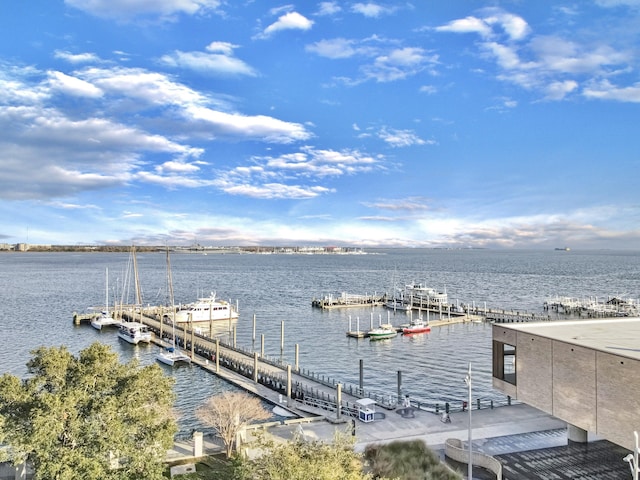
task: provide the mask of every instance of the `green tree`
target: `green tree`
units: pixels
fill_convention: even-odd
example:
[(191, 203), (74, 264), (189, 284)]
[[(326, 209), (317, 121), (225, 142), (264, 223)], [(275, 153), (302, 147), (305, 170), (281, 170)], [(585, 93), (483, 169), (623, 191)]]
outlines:
[(227, 458), (231, 456), (235, 446), (238, 433), (246, 426), (252, 423), (270, 418), (269, 412), (262, 406), (261, 402), (257, 397), (241, 392), (227, 392), (210, 398), (203, 405), (199, 407), (196, 413), (199, 419), (216, 430), (225, 445)]
[(8, 374), (0, 376), (0, 443), (8, 445), (15, 463), (29, 461), (34, 467), (36, 478), (62, 480), (83, 478), (100, 479), (161, 479), (167, 450), (172, 446), (177, 426), (172, 407), (174, 400), (173, 379), (164, 375), (157, 365), (142, 367), (135, 360), (127, 364), (121, 364), (117, 355), (106, 345), (94, 343), (75, 357), (64, 347), (42, 347), (32, 352), (33, 357), (28, 363), (29, 378), (22, 380)]
[(327, 443), (320, 441), (306, 441), (298, 436), (291, 441), (283, 443), (276, 443), (271, 438), (263, 437), (256, 443), (262, 454), (252, 460), (245, 460), (237, 470), (237, 478), (244, 480), (252, 480), (258, 478), (262, 480), (368, 480), (373, 478), (363, 472), (362, 456), (354, 452), (352, 436), (342, 432), (336, 432), (332, 443)]

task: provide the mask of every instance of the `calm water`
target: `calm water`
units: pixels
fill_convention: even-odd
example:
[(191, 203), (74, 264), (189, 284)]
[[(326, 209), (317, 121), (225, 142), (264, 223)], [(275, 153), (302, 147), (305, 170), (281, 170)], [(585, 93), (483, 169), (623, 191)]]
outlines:
[[(237, 325), (237, 343), (252, 348), (253, 314), (257, 318), (255, 350), (260, 350), (260, 336), (264, 334), (266, 354), (294, 364), (295, 344), (299, 345), (301, 367), (357, 386), (359, 379), (359, 361), (363, 359), (365, 388), (381, 393), (395, 394), (397, 371), (402, 370), (403, 392), (428, 402), (462, 402), (467, 394), (464, 378), (470, 361), (474, 372), (474, 399), (504, 399), (491, 389), (491, 325), (481, 323), (434, 328), (430, 334), (373, 342), (345, 337), (351, 315), (353, 329), (359, 317), (361, 329), (367, 329), (372, 318), (387, 320), (389, 312), (383, 308), (323, 310), (311, 308), (312, 298), (342, 292), (362, 294), (391, 291), (394, 284), (420, 282), (440, 290), (446, 288), (450, 301), (477, 305), (541, 313), (544, 301), (555, 296), (640, 298), (640, 252), (586, 251), (395, 250), (369, 250), (367, 255), (299, 255), (173, 254), (171, 258), (175, 301), (186, 303), (215, 290), (219, 297), (239, 303), (240, 315)], [(118, 340), (115, 331), (97, 332), (89, 326), (73, 326), (72, 312), (85, 312), (89, 306), (104, 304), (106, 267), (112, 295), (121, 290), (129, 254), (101, 253), (4, 253), (0, 255), (0, 329), (4, 347), (0, 352), (1, 371), (24, 376), (31, 350), (42, 345), (53, 346), (66, 345), (74, 354), (97, 340), (112, 346), (125, 362), (135, 356), (144, 364), (154, 363), (157, 346), (134, 347)], [(183, 432), (199, 426), (192, 412), (210, 396), (232, 387), (191, 365), (166, 372), (175, 377)], [(165, 254), (138, 254), (138, 266), (145, 304), (166, 303), (166, 275)], [(405, 313), (390, 314), (392, 324), (406, 323), (409, 318)], [(285, 326), (285, 347), (280, 351), (281, 321)]]

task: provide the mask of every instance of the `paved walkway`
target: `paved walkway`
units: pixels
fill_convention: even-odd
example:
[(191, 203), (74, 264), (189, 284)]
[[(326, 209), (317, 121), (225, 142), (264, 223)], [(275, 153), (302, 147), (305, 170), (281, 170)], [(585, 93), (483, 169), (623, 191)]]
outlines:
[[(496, 457), (503, 463), (505, 480), (574, 479), (614, 480), (628, 477), (628, 465), (621, 460), (628, 452), (613, 444), (592, 437), (586, 445), (567, 444), (566, 423), (528, 405), (517, 404), (471, 411), (473, 449)], [(355, 420), (355, 449), (362, 452), (368, 444), (388, 443), (397, 440), (422, 439), (430, 448), (443, 455), (445, 440), (456, 437), (466, 443), (468, 438), (469, 412), (454, 412), (450, 414), (451, 423), (443, 423), (439, 415), (410, 407), (391, 410), (377, 407), (376, 421), (368, 423)], [(352, 420), (348, 417), (336, 418), (336, 413), (304, 406), (293, 400), (289, 405), (286, 398), (267, 387), (223, 367), (216, 374), (215, 363), (197, 359), (193, 362), (234, 384), (261, 397), (272, 404), (288, 409), (303, 417), (321, 420), (302, 423), (283, 424), (268, 428), (273, 437), (287, 440), (301, 434), (308, 440), (332, 441), (336, 431), (352, 433)], [(167, 454), (167, 460), (175, 462), (193, 461), (193, 440), (178, 441)], [(204, 436), (204, 455), (210, 455), (224, 451), (219, 440)], [(491, 478), (481, 469), (474, 469), (474, 478), (483, 479)], [(460, 465), (460, 471), (466, 471), (466, 465)], [(334, 391), (325, 386), (327, 393)], [(278, 367), (266, 367), (275, 371)], [(293, 382), (298, 380), (293, 373)]]
[[(468, 412), (450, 413), (451, 423), (443, 423), (439, 415), (411, 408), (411, 414), (407, 415), (406, 409), (399, 409), (395, 411), (383, 411), (386, 418), (367, 423), (356, 420), (356, 451), (362, 451), (366, 445), (373, 443), (386, 443), (396, 440), (422, 439), (431, 449), (441, 449), (448, 438), (458, 438), (464, 441), (468, 440)], [(492, 409), (472, 410), (473, 441), (475, 446), (482, 439), (549, 430), (566, 429), (565, 423), (532, 407), (521, 404)], [(346, 419), (345, 423), (316, 422), (302, 425), (305, 438), (327, 440), (332, 438), (336, 430), (342, 430), (351, 433), (351, 419)], [(290, 438), (299, 431), (297, 425), (283, 425), (269, 430), (271, 434), (284, 438)]]

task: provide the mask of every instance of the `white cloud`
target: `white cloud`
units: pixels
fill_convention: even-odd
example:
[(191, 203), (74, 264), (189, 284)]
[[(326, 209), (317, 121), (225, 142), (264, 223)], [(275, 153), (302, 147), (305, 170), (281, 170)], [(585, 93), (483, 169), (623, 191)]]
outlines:
[(227, 193), (233, 195), (240, 195), (254, 198), (271, 199), (306, 199), (313, 198), (331, 191), (332, 190), (319, 186), (312, 186), (288, 185), (277, 183), (267, 183), (260, 185), (251, 185), (247, 184), (233, 185), (226, 185), (218, 184), (217, 186)]
[(88, 82), (75, 77), (70, 76), (58, 71), (50, 71), (48, 74), (50, 88), (61, 93), (73, 96), (93, 98), (98, 98), (104, 95), (101, 89)]
[(219, 0), (65, 0), (65, 4), (95, 16), (120, 20), (129, 20), (139, 17), (156, 17), (162, 20), (173, 20), (175, 15), (179, 14), (194, 15), (217, 10), (223, 3)]
[(305, 31), (311, 29), (314, 22), (308, 19), (302, 15), (296, 12), (289, 12), (279, 17), (277, 21), (267, 27), (263, 32), (261, 36), (262, 38), (266, 38), (277, 32), (285, 30), (301, 30)]
[(546, 86), (546, 98), (552, 100), (559, 100), (563, 99), (566, 95), (574, 91), (578, 88), (578, 83), (574, 81), (570, 80), (561, 81), (553, 82)]
[(488, 24), (477, 17), (469, 16), (468, 17), (451, 21), (444, 25), (436, 27), (435, 30), (439, 32), (466, 33), (477, 33), (483, 37), (487, 37), (491, 35), (492, 31)]
[(312, 136), (301, 124), (282, 121), (273, 117), (261, 115), (248, 116), (236, 113), (228, 113), (214, 110), (201, 106), (192, 105), (184, 109), (185, 117), (191, 120), (203, 122), (218, 135), (252, 138), (256, 138), (275, 143), (290, 143), (307, 139)]
[(520, 17), (503, 11), (501, 9), (491, 8), (486, 10), (489, 15), (482, 20), (487, 24), (491, 26), (496, 25), (504, 31), (511, 40), (521, 40), (529, 34), (530, 29), (526, 21)]
[(597, 45), (593, 47), (587, 47), (556, 37), (545, 36), (534, 39), (531, 43), (532, 50), (538, 57), (545, 68), (564, 73), (597, 73), (607, 66), (623, 64), (629, 60), (629, 55), (623, 52), (619, 52), (607, 45)]
[(334, 15), (342, 10), (338, 3), (334, 1), (329, 2), (328, 0), (324, 2), (320, 2), (319, 6), (318, 11), (315, 15), (321, 16), (330, 15)]
[[(248, 116), (240, 113), (217, 110), (211, 107), (212, 99), (179, 83), (174, 82), (165, 75), (140, 69), (89, 69), (84, 72), (85, 77), (110, 94), (135, 99), (137, 108), (141, 110), (151, 107), (176, 107), (167, 111), (165, 115), (174, 115), (170, 119), (179, 127), (194, 134), (194, 128), (201, 134), (210, 137), (227, 137), (259, 139), (267, 142), (288, 143), (309, 139), (311, 135), (302, 124), (287, 122), (265, 115)], [(185, 126), (184, 120), (189, 121)]]
[(305, 147), (296, 152), (275, 156), (251, 157), (252, 164), (239, 166), (225, 172), (220, 172), (215, 182), (216, 187), (230, 194), (261, 198), (310, 198), (335, 191), (328, 186), (314, 185), (302, 185), (301, 182), (317, 182), (322, 179), (372, 172), (376, 170), (383, 170), (382, 159), (372, 157), (356, 150), (326, 150)]
[(595, 3), (600, 6), (606, 8), (622, 6), (636, 7), (640, 7), (640, 0), (595, 0)]
[(305, 47), (307, 51), (311, 52), (323, 57), (334, 59), (350, 58), (355, 55), (368, 52), (367, 49), (359, 47), (356, 41), (343, 38), (334, 38), (336, 39), (325, 40), (321, 40)]
[(393, 13), (394, 9), (386, 7), (371, 2), (369, 3), (357, 3), (352, 6), (352, 11), (363, 15), (370, 18), (377, 18), (383, 15)]
[[(547, 100), (561, 100), (578, 91), (581, 83), (593, 84), (601, 79), (631, 68), (628, 64), (631, 60), (631, 56), (628, 52), (617, 50), (603, 42), (590, 39), (588, 43), (581, 43), (577, 40), (567, 40), (559, 36), (543, 35), (534, 36), (526, 42), (522, 41), (529, 38), (531, 31), (527, 23), (520, 17), (496, 8), (483, 9), (484, 17), (467, 17), (436, 28), (436, 31), (463, 33), (471, 32), (479, 34), (482, 39), (480, 45), (484, 57), (495, 61), (500, 70), (496, 75), (497, 79), (510, 82), (527, 89), (541, 92)], [(622, 98), (633, 98), (633, 88), (613, 95)], [(585, 96), (603, 98), (607, 96), (589, 89)], [(500, 32), (506, 33), (507, 38), (501, 37)]]
[(400, 147), (406, 147), (418, 145), (432, 144), (436, 142), (430, 141), (428, 142), (419, 137), (415, 132), (408, 130), (401, 130), (384, 128), (378, 132), (378, 136), (387, 143), (392, 146), (397, 148)]
[(428, 54), (422, 48), (410, 47), (394, 49), (383, 55), (378, 56), (375, 60), (373, 64), (363, 66), (362, 69), (367, 79), (374, 79), (379, 82), (387, 82), (402, 79), (416, 74), (421, 71), (438, 63), (438, 56), (434, 54)]
[(164, 55), (160, 58), (160, 62), (169, 66), (189, 69), (194, 71), (208, 74), (227, 75), (239, 75), (256, 76), (256, 72), (251, 67), (241, 60), (233, 57), (233, 45), (220, 42), (216, 42), (208, 47), (213, 52), (218, 51), (222, 53), (190, 52), (175, 51), (169, 54)]
[(530, 29), (527, 23), (523, 18), (504, 11), (498, 8), (487, 8), (481, 12), (485, 14), (481, 17), (469, 16), (451, 21), (444, 25), (436, 27), (435, 30), (440, 32), (463, 33), (476, 33), (485, 38), (493, 38), (498, 36), (502, 32), (506, 33), (509, 40), (521, 40), (529, 34)]
[(604, 80), (600, 82), (595, 82), (586, 87), (583, 91), (583, 95), (587, 98), (605, 100), (611, 100), (634, 103), (640, 103), (640, 83), (637, 83), (631, 86), (625, 87), (619, 87), (612, 84), (607, 80)]
[(99, 57), (92, 53), (71, 54), (70, 52), (57, 50), (53, 53), (55, 58), (61, 59), (73, 64), (86, 63), (96, 63), (100, 61)]

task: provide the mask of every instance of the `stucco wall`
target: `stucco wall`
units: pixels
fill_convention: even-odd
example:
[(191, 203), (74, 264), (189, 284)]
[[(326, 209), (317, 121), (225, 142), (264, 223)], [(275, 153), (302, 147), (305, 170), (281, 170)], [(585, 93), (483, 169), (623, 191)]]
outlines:
[(552, 340), (522, 332), (517, 332), (516, 353), (517, 399), (546, 412), (551, 413), (553, 407), (552, 384), (553, 379), (552, 358)]
[(553, 341), (553, 408), (551, 412), (554, 416), (567, 420), (571, 419), (570, 423), (585, 430), (595, 432), (596, 428), (596, 355), (594, 350), (557, 341)]
[(640, 431), (640, 362), (612, 354), (597, 352), (597, 429), (595, 433), (629, 449), (635, 448), (633, 430)]

